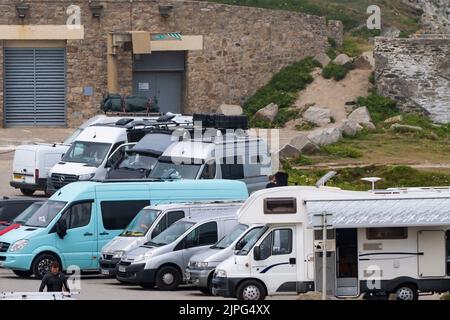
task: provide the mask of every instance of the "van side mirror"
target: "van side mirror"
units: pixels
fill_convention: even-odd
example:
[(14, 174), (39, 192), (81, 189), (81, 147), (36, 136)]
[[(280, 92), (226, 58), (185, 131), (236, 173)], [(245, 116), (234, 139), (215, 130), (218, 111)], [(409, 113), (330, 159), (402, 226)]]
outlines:
[(255, 261), (259, 261), (261, 257), (260, 248), (259, 246), (255, 246), (253, 250), (253, 254), (254, 258)]
[(62, 153), (61, 155), (61, 159), (64, 157), (65, 153)]
[(62, 239), (64, 239), (64, 238), (67, 233), (67, 227), (66, 220), (64, 219), (60, 219), (56, 224), (56, 232), (58, 236)]
[(240, 241), (236, 244), (235, 249), (237, 251), (239, 251), (243, 249), (243, 248), (246, 244), (246, 242), (244, 241)]

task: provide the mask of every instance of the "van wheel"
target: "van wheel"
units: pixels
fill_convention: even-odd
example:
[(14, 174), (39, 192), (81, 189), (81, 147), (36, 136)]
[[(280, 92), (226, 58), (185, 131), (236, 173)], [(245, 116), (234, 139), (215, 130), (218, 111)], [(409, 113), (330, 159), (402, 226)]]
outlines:
[(159, 269), (156, 274), (156, 284), (159, 289), (164, 291), (168, 291), (173, 290), (177, 288), (181, 282), (181, 277), (180, 272), (175, 268), (170, 266), (166, 266)]
[(33, 272), (29, 270), (25, 271), (21, 270), (12, 270), (18, 277), (23, 278), (29, 278), (32, 274), (33, 276)]
[(397, 301), (398, 300), (418, 300), (418, 292), (417, 288), (414, 285), (408, 284), (404, 285), (401, 285), (401, 286), (397, 288), (396, 293), (395, 291)]
[(249, 281), (245, 281), (240, 285), (239, 286), (237, 290), (237, 296), (238, 300), (264, 300), (266, 296), (265, 290), (261, 284), (259, 282), (251, 280), (247, 280)]
[(58, 261), (58, 260), (54, 255), (46, 253), (45, 253), (38, 255), (34, 260), (32, 265), (32, 269), (33, 273), (37, 279), (42, 279), (46, 273), (50, 272), (51, 266), (51, 264), (55, 261), (59, 262)]
[(21, 193), (26, 196), (32, 196), (34, 194), (35, 190), (20, 188)]
[(208, 280), (207, 287), (204, 287), (198, 289), (204, 294), (207, 295), (212, 295), (212, 283), (213, 271), (208, 278)]
[(155, 287), (155, 283), (143, 283), (143, 282), (139, 284), (142, 288), (147, 289), (153, 289)]

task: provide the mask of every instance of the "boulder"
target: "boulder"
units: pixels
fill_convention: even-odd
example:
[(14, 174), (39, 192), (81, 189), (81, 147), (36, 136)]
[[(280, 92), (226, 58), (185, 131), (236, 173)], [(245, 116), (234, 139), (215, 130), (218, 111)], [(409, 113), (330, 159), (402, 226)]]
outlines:
[(299, 150), (295, 147), (289, 144), (285, 144), (280, 150), (279, 153), (279, 157), (282, 158), (295, 158), (300, 156), (301, 154), (300, 150)]
[(371, 70), (373, 67), (367, 55), (362, 55), (355, 59), (355, 60), (353, 63), (354, 68), (359, 69), (367, 70)]
[(368, 111), (367, 107), (360, 107), (356, 109), (348, 116), (348, 120), (355, 122), (359, 124), (364, 124), (371, 123), (371, 117)]
[(243, 110), (241, 106), (239, 105), (221, 104), (218, 110), (218, 113), (223, 113), (223, 114), (228, 116), (235, 115), (241, 115), (243, 114)]
[(367, 122), (369, 123), (363, 123), (362, 126), (369, 130), (376, 130), (376, 126), (371, 122)]
[(279, 108), (277, 104), (273, 103), (270, 103), (270, 104), (263, 108), (259, 110), (255, 113), (255, 117), (266, 121), (274, 121), (278, 113)]
[(341, 129), (337, 127), (331, 127), (333, 128), (329, 128), (319, 129), (312, 132), (308, 135), (308, 139), (313, 143), (320, 146), (326, 145), (338, 142), (342, 137), (342, 129)]
[(424, 130), (421, 127), (408, 125), (394, 124), (389, 128), (392, 130), (399, 132), (420, 132)]
[(386, 28), (382, 28), (381, 36), (383, 37), (390, 38), (397, 38), (399, 37), (401, 32), (398, 28), (394, 27), (384, 27)]
[(353, 60), (350, 57), (345, 54), (340, 54), (332, 61), (337, 65), (344, 65), (351, 62)]
[(319, 62), (322, 66), (323, 67), (327, 66), (331, 61), (327, 54), (323, 53), (318, 53), (314, 58), (315, 60)]
[(403, 117), (402, 115), (398, 115), (398, 116), (391, 117), (385, 120), (384, 119), (384, 123), (389, 124), (397, 123), (403, 121)]
[(292, 138), (289, 144), (297, 149), (302, 153), (307, 153), (305, 154), (313, 153), (319, 150), (319, 147), (312, 142), (308, 139), (307, 135), (303, 134), (299, 134)]
[(363, 129), (363, 127), (359, 124), (356, 122), (350, 120), (346, 120), (342, 122), (341, 127), (340, 127), (343, 133), (349, 136), (353, 136)]
[(310, 107), (302, 115), (304, 120), (315, 124), (319, 126), (328, 125), (326, 124), (330, 123), (330, 118), (331, 114), (329, 109), (327, 108), (315, 107)]

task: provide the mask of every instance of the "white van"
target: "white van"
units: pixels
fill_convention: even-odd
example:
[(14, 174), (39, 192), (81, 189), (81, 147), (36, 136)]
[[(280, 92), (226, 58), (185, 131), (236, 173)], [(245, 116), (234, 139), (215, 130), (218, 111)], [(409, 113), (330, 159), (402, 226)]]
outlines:
[(243, 201), (218, 201), (208, 202), (195, 202), (179, 204), (174, 203), (149, 206), (141, 210), (120, 235), (114, 238), (103, 247), (100, 259), (100, 265), (102, 274), (106, 276), (115, 276), (115, 269), (122, 256), (128, 251), (146, 243), (179, 220), (186, 217), (194, 217), (200, 214), (208, 214), (212, 216), (235, 213), (242, 205)]
[(21, 145), (16, 148), (13, 163), (13, 176), (10, 185), (19, 190), (25, 195), (31, 196), (36, 191), (41, 190), (47, 193), (47, 180), (50, 169), (61, 160), (62, 155), (67, 151), (72, 143), (84, 129), (91, 125), (98, 123), (103, 123), (116, 121), (120, 119), (119, 117), (108, 117), (104, 115), (98, 115), (85, 122), (78, 128), (62, 143), (46, 144), (45, 143)]
[(241, 180), (246, 184), (250, 193), (265, 188), (268, 182), (268, 177), (272, 174), (271, 159), (267, 142), (263, 139), (231, 134), (232, 135), (214, 136), (209, 138), (184, 140), (173, 144), (167, 148), (165, 152), (160, 156), (149, 177), (159, 179), (220, 179)]
[[(282, 187), (256, 192), (246, 201), (239, 214), (239, 223), (265, 222), (267, 226), (240, 251), (216, 267), (213, 283), (213, 294), (247, 300), (263, 300), (266, 296), (304, 293), (310, 291), (322, 291), (323, 270), (326, 270), (326, 295), (340, 298), (357, 297), (362, 294), (366, 297), (387, 297), (392, 293), (400, 300), (416, 300), (421, 292), (440, 293), (450, 291), (450, 209), (450, 188), (425, 188), (421, 190), (394, 189), (372, 192), (362, 192), (344, 191), (336, 188)], [(324, 217), (328, 232), (323, 232)]]

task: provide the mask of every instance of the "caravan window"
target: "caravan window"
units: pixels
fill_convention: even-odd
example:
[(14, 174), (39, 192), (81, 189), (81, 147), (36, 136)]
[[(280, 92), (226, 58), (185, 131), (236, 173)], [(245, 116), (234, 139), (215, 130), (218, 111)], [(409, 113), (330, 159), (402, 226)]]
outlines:
[(260, 260), (264, 260), (273, 255), (284, 255), (292, 253), (292, 229), (277, 229), (272, 232), (261, 242), (260, 249)]
[(298, 211), (297, 210), (296, 198), (268, 198), (264, 199), (264, 213), (267, 214), (287, 214), (291, 213), (294, 214)]
[(103, 225), (106, 230), (124, 230), (127, 226), (138, 213), (141, 209), (149, 205), (151, 201), (145, 200), (128, 200), (126, 201), (102, 201), (101, 206)]
[(366, 235), (368, 240), (378, 240), (399, 239), (407, 239), (408, 237), (408, 231), (406, 227), (393, 227), (391, 228), (370, 228), (366, 229)]

